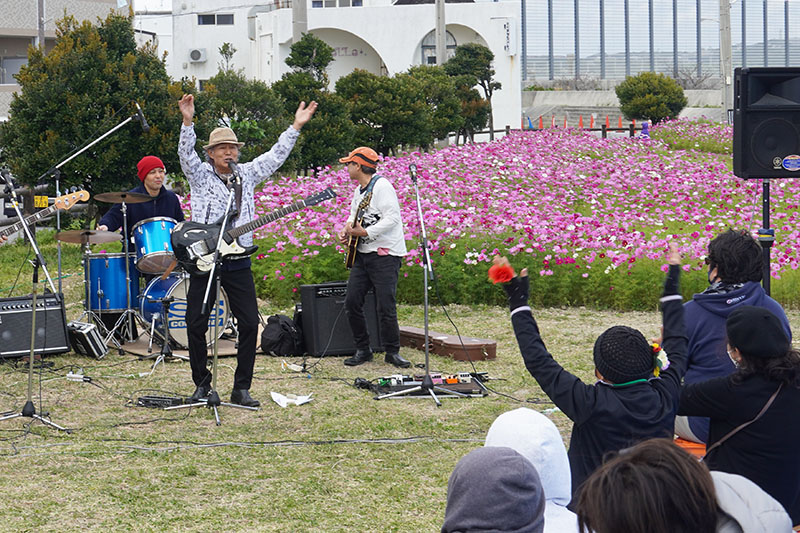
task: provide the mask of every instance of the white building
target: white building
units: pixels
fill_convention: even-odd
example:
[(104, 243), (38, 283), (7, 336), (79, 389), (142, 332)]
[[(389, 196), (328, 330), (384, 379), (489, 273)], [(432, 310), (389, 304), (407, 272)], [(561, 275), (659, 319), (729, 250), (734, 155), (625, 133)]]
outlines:
[[(167, 51), (167, 73), (175, 79), (185, 77), (197, 79), (200, 86), (219, 71), (222, 58), (218, 51), (223, 43), (229, 43), (237, 50), (232, 59), (234, 68), (243, 69), (247, 76), (272, 83), (291, 70), (285, 63), (293, 40), (293, 12), (291, 0), (276, 0), (266, 3), (255, 0), (172, 0), (168, 10), (170, 0), (137, 0), (134, 5), (137, 14), (135, 24), (137, 31), (156, 33), (159, 51)], [(394, 75), (415, 65), (435, 63), (434, 29), (435, 15), (434, 0), (335, 0), (306, 0), (305, 29), (334, 48), (334, 60), (328, 71), (331, 87), (341, 77), (358, 68), (377, 74)], [(458, 3), (447, 3), (445, 10), (448, 52), (458, 45), (475, 42), (487, 46), (494, 54), (495, 80), (502, 84), (502, 89), (494, 93), (492, 101), (495, 128), (519, 128), (521, 117), (520, 65), (518, 35), (520, 4), (518, 0), (504, 0), (499, 2), (458, 0)]]

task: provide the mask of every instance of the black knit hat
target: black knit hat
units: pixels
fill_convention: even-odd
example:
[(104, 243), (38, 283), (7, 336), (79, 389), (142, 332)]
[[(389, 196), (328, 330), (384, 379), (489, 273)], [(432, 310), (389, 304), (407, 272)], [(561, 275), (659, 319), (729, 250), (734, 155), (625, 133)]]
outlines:
[(594, 345), (594, 364), (602, 376), (611, 383), (624, 383), (639, 379), (648, 378), (653, 374), (655, 360), (651, 347), (640, 331), (626, 326), (615, 326), (608, 329), (599, 336)]
[(742, 306), (732, 311), (726, 322), (726, 326), (728, 341), (731, 346), (738, 349), (746, 356), (762, 358), (772, 358), (784, 356), (790, 350), (790, 342), (778, 317), (767, 309), (753, 306)]

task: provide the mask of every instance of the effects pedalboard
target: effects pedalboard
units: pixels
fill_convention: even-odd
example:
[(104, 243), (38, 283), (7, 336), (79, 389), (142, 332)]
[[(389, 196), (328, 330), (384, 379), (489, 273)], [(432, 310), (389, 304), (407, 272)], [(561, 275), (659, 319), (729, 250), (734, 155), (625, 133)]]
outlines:
[(136, 407), (159, 408), (163, 408), (180, 405), (186, 403), (184, 398), (180, 397), (161, 396), (153, 395), (146, 395), (138, 398), (136, 402)]
[[(447, 376), (437, 372), (431, 372), (430, 376), (434, 386), (475, 397), (487, 396), (488, 391), (483, 382), (489, 379), (488, 372), (461, 372)], [(387, 393), (407, 390), (421, 385), (424, 375), (406, 376), (399, 374), (377, 378), (377, 385), (381, 391)], [(428, 392), (420, 390), (415, 392), (414, 396), (428, 396)]]

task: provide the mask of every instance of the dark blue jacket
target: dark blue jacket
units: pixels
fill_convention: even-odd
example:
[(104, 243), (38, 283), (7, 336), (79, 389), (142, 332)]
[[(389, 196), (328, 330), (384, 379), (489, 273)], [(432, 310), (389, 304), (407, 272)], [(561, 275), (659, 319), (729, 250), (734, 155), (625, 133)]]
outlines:
[[(734, 371), (734, 367), (727, 354), (726, 319), (732, 311), (743, 305), (763, 307), (775, 314), (783, 323), (785, 331), (791, 340), (789, 322), (782, 307), (775, 300), (768, 296), (758, 282), (747, 282), (739, 289), (722, 294), (695, 294), (692, 300), (684, 304), (689, 346), (687, 371), (684, 380), (687, 385), (729, 375)], [(698, 417), (689, 417), (690, 428), (694, 434), (704, 442), (708, 441), (708, 418)]]
[[(183, 221), (185, 217), (178, 198), (176, 194), (162, 186), (158, 195), (151, 200), (143, 203), (127, 204), (127, 219), (128, 235), (130, 236), (134, 225), (143, 220), (154, 217), (169, 217), (174, 219), (178, 222)], [(115, 231), (123, 226), (123, 220), (121, 209), (121, 204), (114, 204), (101, 219), (98, 225), (106, 225), (109, 231)], [(149, 194), (143, 184), (129, 191), (137, 193)]]

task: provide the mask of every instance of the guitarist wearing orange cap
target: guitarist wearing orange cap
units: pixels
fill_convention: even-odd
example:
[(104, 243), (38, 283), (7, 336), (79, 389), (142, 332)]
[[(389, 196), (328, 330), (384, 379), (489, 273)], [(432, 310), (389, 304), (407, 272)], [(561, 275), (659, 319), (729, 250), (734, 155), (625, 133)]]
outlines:
[(339, 242), (349, 246), (347, 265), (351, 269), (348, 281), (345, 307), (357, 349), (355, 355), (343, 361), (346, 366), (356, 366), (373, 359), (363, 308), (367, 292), (372, 288), (375, 292), (380, 331), (385, 351), (385, 362), (401, 368), (410, 367), (410, 362), (399, 355), (399, 329), (396, 310), (396, 292), (399, 270), (402, 259), (407, 254), (399, 203), (395, 189), (387, 179), (382, 179), (377, 173), (378, 154), (369, 147), (358, 147), (339, 161), (345, 164), (350, 177), (359, 184), (354, 193), (347, 222), (339, 234)]

